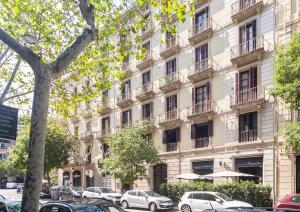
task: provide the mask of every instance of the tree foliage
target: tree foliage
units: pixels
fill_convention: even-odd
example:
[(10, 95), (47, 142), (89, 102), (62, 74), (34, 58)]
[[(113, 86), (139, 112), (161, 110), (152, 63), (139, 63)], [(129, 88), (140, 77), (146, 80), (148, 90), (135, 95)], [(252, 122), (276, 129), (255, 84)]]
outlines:
[(113, 134), (105, 138), (105, 142), (109, 147), (109, 157), (104, 159), (100, 159), (101, 170), (117, 179), (120, 179), (122, 183), (128, 184), (132, 184), (136, 180), (144, 176), (148, 167), (152, 165), (160, 162), (160, 158), (158, 152), (153, 143), (145, 138), (146, 124), (142, 123), (143, 124), (137, 124), (123, 128), (119, 133)]
[(274, 93), (283, 99), (287, 103), (291, 106), (292, 109), (298, 108), (300, 105), (300, 33), (294, 35), (292, 39), (287, 45), (278, 47), (276, 53), (276, 63), (275, 84)]
[[(73, 151), (75, 151), (73, 143), (67, 136), (67, 134), (64, 129), (59, 124), (49, 123), (46, 139), (45, 147), (44, 170), (46, 178), (53, 169), (61, 167), (67, 160)], [(11, 153), (8, 158), (7, 163), (7, 167), (14, 168), (21, 172), (25, 174), (27, 167), (28, 152), (29, 140), (29, 128), (25, 127), (18, 136), (16, 144), (13, 148)]]
[(284, 142), (283, 146), (285, 150), (285, 151), (290, 152), (290, 151), (298, 153), (300, 152), (300, 124), (298, 123), (288, 123), (284, 126), (285, 127), (281, 129), (280, 134), (282, 134), (284, 138)]

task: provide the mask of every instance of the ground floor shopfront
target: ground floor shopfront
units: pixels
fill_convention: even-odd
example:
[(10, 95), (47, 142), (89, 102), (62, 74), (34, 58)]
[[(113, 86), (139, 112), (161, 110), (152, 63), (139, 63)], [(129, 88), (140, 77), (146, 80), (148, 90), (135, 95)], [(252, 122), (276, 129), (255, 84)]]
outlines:
[[(227, 170), (250, 174), (258, 176), (250, 179), (257, 183), (271, 186), (273, 190), (273, 198), (277, 199), (287, 194), (291, 193), (300, 192), (300, 156), (295, 156), (291, 154), (285, 154), (278, 150), (272, 141), (267, 142), (253, 142), (245, 144), (223, 146), (214, 148), (210, 147), (180, 152), (178, 151), (162, 154), (163, 163), (153, 166), (148, 172), (148, 177), (143, 180), (139, 180), (133, 184), (133, 187), (139, 189), (152, 189), (158, 191), (161, 184), (166, 183), (174, 183), (179, 181), (172, 176), (180, 174), (193, 172), (202, 175)], [(59, 184), (87, 187), (92, 186), (98, 186), (109, 187), (119, 192), (128, 188), (117, 180), (113, 179), (109, 176), (101, 175), (101, 170), (94, 166), (72, 166), (61, 169), (59, 173)], [(233, 179), (219, 178), (215, 178), (213, 183), (220, 183), (230, 181)], [(244, 178), (234, 179), (237, 180), (247, 180)]]

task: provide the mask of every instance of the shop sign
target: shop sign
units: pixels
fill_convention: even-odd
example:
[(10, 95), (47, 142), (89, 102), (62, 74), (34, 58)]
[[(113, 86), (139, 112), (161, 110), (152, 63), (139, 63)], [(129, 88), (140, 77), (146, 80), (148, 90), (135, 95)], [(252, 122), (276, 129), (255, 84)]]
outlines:
[(263, 165), (263, 158), (261, 157), (252, 157), (250, 158), (236, 158), (235, 161), (235, 166), (238, 167), (262, 167)]

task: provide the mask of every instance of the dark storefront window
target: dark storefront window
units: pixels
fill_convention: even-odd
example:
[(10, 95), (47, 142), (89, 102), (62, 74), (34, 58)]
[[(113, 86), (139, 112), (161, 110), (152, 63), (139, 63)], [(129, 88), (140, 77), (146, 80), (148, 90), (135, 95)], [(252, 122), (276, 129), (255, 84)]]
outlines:
[[(210, 160), (206, 161), (202, 161), (192, 162), (192, 165), (193, 173), (201, 175), (204, 175), (213, 173), (214, 162), (213, 160)], [(204, 180), (207, 181), (213, 181), (211, 180)]]
[(74, 171), (73, 174), (73, 186), (78, 187), (82, 186), (81, 185), (81, 172), (79, 171)]
[(66, 172), (63, 173), (63, 185), (68, 186), (70, 183), (70, 173), (66, 171)]
[(237, 172), (254, 175), (258, 177), (239, 177), (239, 180), (242, 180), (253, 181), (257, 183), (263, 182), (262, 181), (263, 177), (262, 179), (263, 163), (263, 157), (251, 157), (247, 158), (236, 158), (235, 161), (235, 168)]

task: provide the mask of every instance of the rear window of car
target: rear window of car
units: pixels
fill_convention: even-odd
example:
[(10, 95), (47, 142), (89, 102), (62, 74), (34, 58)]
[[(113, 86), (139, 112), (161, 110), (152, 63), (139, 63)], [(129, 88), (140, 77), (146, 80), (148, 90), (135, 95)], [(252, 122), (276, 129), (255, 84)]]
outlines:
[(136, 192), (134, 191), (129, 191), (128, 194), (134, 196), (136, 196)]
[(295, 202), (300, 203), (300, 196), (295, 196), (291, 198), (290, 201), (291, 202)]

